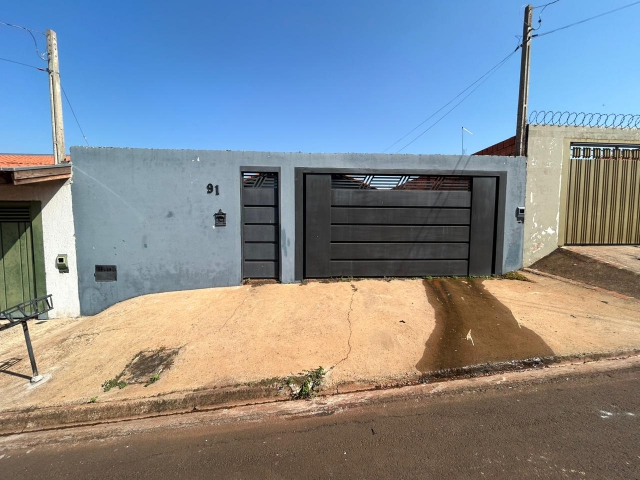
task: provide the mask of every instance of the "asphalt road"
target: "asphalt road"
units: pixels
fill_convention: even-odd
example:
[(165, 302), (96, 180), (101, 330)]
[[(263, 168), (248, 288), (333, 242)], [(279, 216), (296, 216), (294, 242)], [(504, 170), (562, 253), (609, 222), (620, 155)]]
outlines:
[[(516, 479), (529, 478), (640, 479), (640, 367), (635, 369), (557, 378), (538, 383), (501, 387), (367, 406), (328, 416), (266, 422), (184, 428), (171, 427), (171, 421), (161, 428), (124, 437), (102, 438), (77, 444), (62, 441), (30, 448), (10, 448), (0, 452), (0, 479), (112, 478), (117, 479), (312, 478), (493, 478)], [(70, 433), (63, 430), (55, 434), (61, 439)], [(16, 445), (26, 437), (16, 437)]]

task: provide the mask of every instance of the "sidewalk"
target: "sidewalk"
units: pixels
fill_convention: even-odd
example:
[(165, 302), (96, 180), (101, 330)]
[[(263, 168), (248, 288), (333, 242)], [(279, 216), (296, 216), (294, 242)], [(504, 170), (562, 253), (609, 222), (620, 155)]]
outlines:
[[(6, 419), (32, 411), (30, 429), (39, 427), (34, 415), (50, 411), (49, 426), (63, 410), (81, 409), (85, 418), (104, 419), (99, 412), (109, 410), (111, 416), (130, 416), (193, 405), (245, 401), (262, 397), (285, 399), (285, 394), (270, 387), (290, 375), (320, 366), (328, 370), (323, 388), (331, 391), (418, 382), (425, 372), (474, 364), (524, 359), (539, 356), (563, 356), (626, 350), (640, 347), (640, 300), (621, 298), (546, 277), (526, 274), (530, 282), (498, 279), (371, 280), (297, 285), (244, 286), (150, 295), (123, 302), (94, 317), (31, 323), (31, 332), (40, 372), (48, 377), (45, 383), (29, 386), (30, 367), (20, 328), (11, 329), (0, 336), (0, 417)], [(115, 379), (140, 352), (174, 349), (178, 353), (152, 384), (142, 369), (136, 383), (104, 392), (102, 386), (106, 380)], [(130, 379), (141, 362), (135, 363), (126, 371)], [(143, 406), (148, 401), (156, 405), (150, 410)], [(71, 414), (61, 423), (74, 422)]]

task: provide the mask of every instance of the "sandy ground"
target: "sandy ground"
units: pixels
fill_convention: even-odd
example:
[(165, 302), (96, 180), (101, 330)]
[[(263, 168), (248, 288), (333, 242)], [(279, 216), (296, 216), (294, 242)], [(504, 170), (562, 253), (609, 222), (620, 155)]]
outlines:
[(640, 301), (633, 299), (622, 299), (609, 294), (583, 288), (550, 278), (535, 275), (525, 274), (534, 282), (502, 281), (489, 281), (484, 283), (485, 288), (509, 308), (518, 322), (540, 336), (556, 355), (570, 355), (582, 352), (593, 353), (640, 347)]
[[(93, 317), (30, 324), (40, 371), (49, 379), (35, 387), (29, 386), (30, 367), (20, 327), (0, 332), (0, 410), (71, 403), (85, 403), (95, 396), (98, 402), (155, 396), (167, 393), (240, 384), (285, 376), (321, 366), (330, 370), (326, 382), (328, 387), (346, 382), (414, 380), (425, 368), (448, 366), (424, 363), (430, 348), (444, 350), (431, 336), (438, 323), (443, 329), (449, 324), (432, 304), (438, 297), (426, 295), (424, 280), (365, 280), (349, 282), (246, 286), (149, 295), (123, 302)], [(478, 308), (497, 308), (510, 323), (507, 336), (501, 337), (495, 327), (485, 336), (495, 343), (512, 343), (522, 329), (529, 345), (540, 345), (540, 356), (551, 352), (562, 355), (640, 347), (640, 301), (625, 300), (544, 277), (528, 275), (533, 281), (483, 280), (476, 297), (486, 291), (495, 298), (489, 303), (478, 302)], [(101, 383), (118, 375), (139, 351), (162, 348), (180, 348), (173, 366), (152, 386), (133, 385), (103, 393)], [(459, 311), (470, 317), (455, 324), (471, 329), (474, 340), (482, 340), (488, 317), (474, 325), (474, 305)], [(514, 353), (503, 348), (506, 361)], [(470, 340), (459, 338), (468, 349)], [(445, 356), (456, 362), (456, 353)], [(455, 288), (444, 290), (455, 296)], [(488, 360), (475, 355), (473, 361)]]
[(592, 246), (566, 246), (561, 248), (590, 257), (597, 260), (607, 262), (617, 267), (629, 270), (640, 275), (640, 246), (636, 245), (615, 246), (605, 245), (603, 246), (596, 245)]
[[(32, 324), (31, 332), (41, 374), (51, 374), (51, 379), (35, 388), (26, 386), (27, 381), (8, 372), (30, 376), (30, 366), (20, 328), (12, 328), (0, 337), (0, 364), (10, 363), (0, 374), (1, 409), (88, 400), (96, 395), (100, 400), (134, 398), (175, 391), (241, 384), (278, 376), (286, 376), (321, 366), (326, 369), (339, 364), (327, 377), (331, 384), (364, 378), (389, 379), (417, 373), (414, 367), (435, 324), (433, 314), (420, 281), (361, 281), (296, 285), (265, 285), (257, 287), (246, 286), (170, 293), (140, 297), (117, 305), (94, 317)], [(134, 385), (104, 393), (100, 387), (105, 380), (115, 377), (139, 351), (161, 347), (181, 349), (173, 367), (162, 375), (160, 381), (148, 387)]]

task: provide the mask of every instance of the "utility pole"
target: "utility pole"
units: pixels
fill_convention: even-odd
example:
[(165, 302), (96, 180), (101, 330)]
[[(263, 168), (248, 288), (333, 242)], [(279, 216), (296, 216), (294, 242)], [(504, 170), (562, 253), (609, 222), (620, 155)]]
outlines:
[(56, 32), (50, 30), (46, 30), (47, 49), (48, 57), (49, 84), (51, 111), (53, 144), (54, 150), (54, 158), (56, 165), (66, 161), (62, 103), (58, 52)]
[(516, 156), (526, 155), (526, 144), (527, 140), (526, 136), (527, 114), (529, 91), (530, 65), (530, 55), (533, 13), (534, 6), (528, 5), (525, 9), (523, 31), (523, 36), (520, 78), (516, 138)]

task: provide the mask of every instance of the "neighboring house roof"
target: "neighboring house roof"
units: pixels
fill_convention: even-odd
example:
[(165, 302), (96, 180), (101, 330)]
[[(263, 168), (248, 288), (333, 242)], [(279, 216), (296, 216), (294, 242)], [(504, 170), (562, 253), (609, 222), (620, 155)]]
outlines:
[(501, 156), (516, 156), (516, 138), (515, 136), (508, 139), (486, 148), (480, 151), (473, 154), (473, 155), (480, 156), (492, 155)]
[[(53, 155), (45, 154), (4, 154), (0, 153), (0, 167), (22, 167), (45, 166), (53, 165), (55, 164)], [(70, 156), (67, 155), (65, 160), (70, 161)]]
[(66, 162), (56, 165), (54, 159), (54, 155), (40, 154), (0, 154), (0, 184), (8, 184), (19, 185), (28, 184), (58, 180), (68, 180), (71, 176), (71, 169), (70, 156), (66, 156)]

